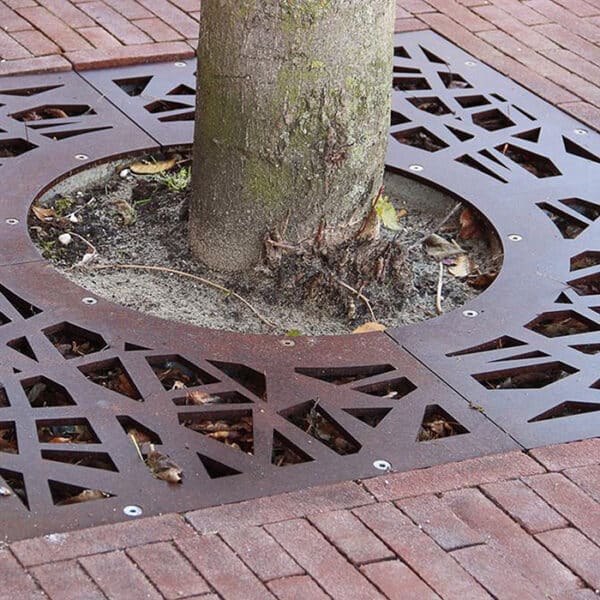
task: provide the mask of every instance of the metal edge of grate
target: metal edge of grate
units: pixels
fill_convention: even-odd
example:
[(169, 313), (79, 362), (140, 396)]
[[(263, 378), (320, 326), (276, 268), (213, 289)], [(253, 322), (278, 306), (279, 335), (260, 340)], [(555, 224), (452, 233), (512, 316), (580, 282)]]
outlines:
[[(193, 63), (147, 65), (76, 74), (13, 77), (0, 80), (0, 175), (5, 189), (0, 211), (0, 317), (0, 379), (4, 394), (0, 423), (16, 433), (19, 454), (0, 452), (0, 477), (19, 494), (3, 498), (2, 530), (8, 540), (127, 519), (126, 507), (140, 507), (144, 515), (187, 510), (325, 483), (373, 476), (389, 463), (394, 470), (405, 470), (517, 448), (516, 440), (526, 447), (599, 435), (600, 423), (593, 376), (597, 317), (593, 296), (580, 295), (564, 282), (574, 278), (594, 281), (594, 265), (574, 275), (569, 272), (570, 258), (594, 252), (593, 206), (597, 205), (597, 135), (429, 31), (397, 36), (388, 167), (451, 191), (482, 211), (497, 229), (505, 247), (505, 265), (495, 284), (466, 308), (423, 324), (365, 336), (285, 339), (206, 330), (155, 319), (94, 298), (67, 281), (41, 259), (25, 228), (29, 203), (59, 178), (118, 155), (191, 142), (193, 120)], [(142, 430), (184, 469), (184, 482), (175, 486), (155, 479), (133, 451), (127, 428)], [(203, 419), (229, 419), (253, 427), (252, 455), (193, 430)], [(534, 329), (542, 313), (571, 319), (574, 312), (593, 329), (568, 338), (544, 336)], [(461, 435), (425, 442), (416, 439), (424, 416), (433, 410), (452, 417)], [(65, 329), (97, 343), (95, 353), (66, 361), (48, 339)], [(194, 373), (190, 390), (166, 390), (154, 370), (172, 361)], [(333, 428), (334, 444), (322, 443), (296, 424), (311, 409)], [(132, 393), (127, 397), (94, 383), (107, 369), (119, 369), (131, 379)], [(84, 429), (91, 433), (84, 444), (50, 444), (39, 441), (39, 430), (65, 432)], [(538, 177), (518, 164), (525, 153), (549, 159), (561, 175)], [(17, 119), (20, 113), (52, 106), (65, 108), (69, 118), (36, 120), (34, 129)], [(34, 407), (28, 392), (40, 380), (56, 391), (57, 406)], [(528, 373), (565, 372), (542, 388), (515, 387)], [(92, 502), (61, 506), (64, 495), (89, 488), (106, 493)], [(187, 391), (202, 391), (223, 399), (223, 405), (184, 406)], [(577, 239), (563, 239), (555, 216), (582, 229)], [(290, 452), (296, 464), (276, 466), (282, 451)], [(572, 198), (586, 200), (588, 216), (580, 213)], [(2, 159), (2, 148), (13, 148), (17, 157)], [(508, 380), (513, 387), (497, 390), (495, 382)], [(568, 414), (573, 405), (591, 411)], [(428, 149), (411, 145), (425, 138)]]

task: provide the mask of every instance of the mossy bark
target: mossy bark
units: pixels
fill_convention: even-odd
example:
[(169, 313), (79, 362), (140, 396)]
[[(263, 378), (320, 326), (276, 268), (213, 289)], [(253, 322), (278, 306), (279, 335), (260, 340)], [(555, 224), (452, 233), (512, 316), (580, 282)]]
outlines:
[(198, 109), (194, 153), (194, 189), (190, 218), (190, 241), (193, 254), (210, 267), (225, 271), (242, 270), (258, 262), (267, 233), (287, 221), (287, 238), (293, 241), (313, 232), (323, 216), (330, 225), (345, 220), (361, 207), (366, 210), (381, 185), (389, 122), (394, 0), (203, 0), (198, 58)]

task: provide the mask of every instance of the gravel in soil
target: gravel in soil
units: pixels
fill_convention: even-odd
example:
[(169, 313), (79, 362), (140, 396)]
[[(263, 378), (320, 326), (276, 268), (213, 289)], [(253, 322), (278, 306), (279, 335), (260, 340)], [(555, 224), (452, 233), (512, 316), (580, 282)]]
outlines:
[[(229, 274), (214, 273), (192, 258), (188, 248), (187, 209), (190, 167), (188, 159), (181, 159), (173, 169), (152, 175), (134, 175), (125, 162), (111, 168), (109, 176), (80, 188), (46, 194), (42, 204), (33, 205), (29, 220), (30, 234), (42, 253), (63, 275), (94, 294), (133, 309), (161, 317), (205, 327), (245, 332), (299, 335), (345, 334), (374, 319), (365, 301), (340, 283), (340, 272), (352, 278), (344, 282), (367, 296), (377, 322), (387, 327), (418, 322), (436, 316), (436, 300), (441, 260), (428, 254), (422, 240), (435, 232), (449, 242), (456, 241), (465, 252), (443, 260), (442, 310), (446, 312), (464, 305), (492, 282), (501, 265), (501, 248), (491, 225), (472, 209), (458, 205), (456, 200), (395, 174), (386, 173), (386, 192), (397, 211), (398, 231), (391, 231), (382, 226), (379, 238), (367, 250), (355, 240), (340, 247), (329, 246), (325, 252), (302, 249), (301, 253), (270, 245), (265, 262), (249, 273)], [(357, 269), (322, 275), (333, 255), (351, 257), (391, 252), (393, 259), (386, 264), (385, 277), (365, 277)], [(185, 277), (162, 271), (130, 270), (100, 267), (117, 264), (128, 264), (164, 267), (205, 278), (240, 295), (276, 327), (268, 327), (239, 298)], [(296, 245), (294, 240), (282, 240), (285, 244)], [(452, 217), (439, 227), (450, 213)]]

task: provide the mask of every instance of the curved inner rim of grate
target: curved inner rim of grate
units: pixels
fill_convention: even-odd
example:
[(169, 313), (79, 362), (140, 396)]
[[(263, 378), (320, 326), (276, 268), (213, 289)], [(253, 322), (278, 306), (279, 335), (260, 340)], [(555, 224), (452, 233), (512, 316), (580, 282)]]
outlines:
[[(62, 193), (70, 193), (82, 187), (77, 181), (83, 173), (92, 172), (92, 178), (89, 185), (94, 185), (94, 171), (113, 164), (117, 165), (122, 159), (147, 156), (152, 149), (146, 150), (138, 150), (130, 154), (124, 153), (108, 156), (58, 176), (48, 184), (42, 192), (35, 196), (28, 209), (30, 211), (32, 205), (39, 201), (43, 202), (53, 194), (53, 190), (60, 184)], [(486, 226), (491, 229), (499, 242), (503, 253), (505, 248), (505, 243), (491, 219), (486, 215), (482, 214), (476, 206), (450, 189), (442, 188), (435, 186), (426, 178), (413, 173), (403, 171), (395, 167), (386, 165), (384, 170), (398, 177), (416, 181), (427, 188), (434, 189), (434, 187), (446, 195), (450, 199), (467, 207), (472, 208), (485, 219)], [(464, 304), (445, 314), (451, 314), (467, 310), (471, 302), (484, 296), (493, 293), (493, 287), (501, 276), (504, 261), (501, 261), (497, 277), (484, 289)], [(178, 151), (191, 151), (192, 144), (186, 145), (179, 144), (172, 147), (162, 147), (160, 152), (169, 154)], [(53, 267), (55, 274), (61, 278), (65, 284), (76, 285), (85, 293), (90, 291), (85, 288), (64, 277), (60, 272)], [(309, 336), (312, 337), (320, 337), (343, 338), (347, 335), (327, 335), (323, 336)], [(433, 321), (440, 317), (434, 316), (419, 322), (421, 323)], [(124, 308), (121, 304), (109, 300), (104, 297), (105, 301), (117, 306)], [(246, 335), (233, 330), (230, 333), (241, 335)], [(270, 337), (280, 337), (266, 334), (260, 334)], [(47, 259), (42, 259), (47, 263), (53, 266)], [(207, 329), (199, 326), (193, 326), (199, 329)], [(168, 321), (169, 319), (162, 317), (156, 317)], [(401, 332), (403, 326), (396, 327)], [(34, 241), (29, 237), (31, 243), (35, 245)], [(148, 314), (141, 311), (135, 311), (144, 314)]]

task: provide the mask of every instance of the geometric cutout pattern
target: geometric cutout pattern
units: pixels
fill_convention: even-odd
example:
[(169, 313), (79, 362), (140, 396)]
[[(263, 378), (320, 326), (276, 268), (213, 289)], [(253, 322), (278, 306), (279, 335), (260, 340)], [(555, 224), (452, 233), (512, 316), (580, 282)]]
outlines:
[[(79, 166), (73, 155), (93, 149), (96, 162), (129, 152), (192, 142), (194, 110), (194, 62), (145, 65), (83, 72), (13, 78), (0, 93), (0, 174), (6, 192), (1, 209), (0, 327), (0, 484), (11, 488), (20, 501), (6, 502), (0, 521), (9, 539), (126, 519), (124, 507), (138, 504), (146, 515), (193, 509), (307, 486), (374, 475), (373, 461), (386, 460), (398, 471), (482, 454), (593, 436), (599, 431), (597, 355), (600, 351), (600, 317), (598, 240), (599, 137), (592, 131), (579, 135), (580, 125), (431, 32), (398, 35), (394, 59), (391, 125), (387, 163), (393, 171), (410, 172), (472, 205), (496, 227), (506, 258), (495, 284), (472, 303), (477, 318), (469, 319), (458, 310), (430, 322), (365, 336), (299, 339), (284, 348), (279, 338), (215, 332), (154, 319), (102, 301), (90, 306), (80, 302), (85, 294), (46, 265), (32, 248), (24, 224), (9, 227), (4, 220), (21, 216), (38, 190)], [(169, 485), (151, 467), (158, 467), (157, 453), (182, 470), (181, 484)]]

